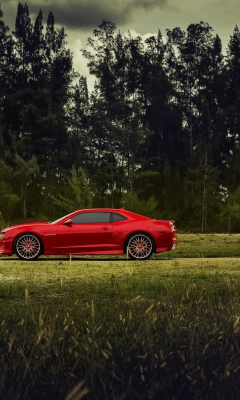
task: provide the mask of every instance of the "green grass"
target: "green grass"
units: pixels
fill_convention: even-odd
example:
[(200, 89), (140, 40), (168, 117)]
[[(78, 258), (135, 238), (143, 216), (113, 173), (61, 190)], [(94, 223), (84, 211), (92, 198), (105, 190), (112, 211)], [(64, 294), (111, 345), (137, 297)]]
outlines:
[[(179, 235), (179, 246), (176, 252), (164, 253), (146, 262), (132, 262), (124, 258), (89, 257), (59, 258), (43, 257), (34, 262), (23, 262), (15, 258), (0, 258), (0, 399), (38, 400), (119, 399), (222, 399), (239, 399), (240, 384), (240, 260), (237, 256), (237, 235)], [(227, 257), (223, 257), (223, 242), (229, 247)], [(177, 257), (183, 246), (185, 252)]]
[(240, 257), (240, 234), (230, 234), (232, 235), (224, 234), (178, 234), (179, 241), (178, 246), (176, 250), (170, 253), (171, 257)]

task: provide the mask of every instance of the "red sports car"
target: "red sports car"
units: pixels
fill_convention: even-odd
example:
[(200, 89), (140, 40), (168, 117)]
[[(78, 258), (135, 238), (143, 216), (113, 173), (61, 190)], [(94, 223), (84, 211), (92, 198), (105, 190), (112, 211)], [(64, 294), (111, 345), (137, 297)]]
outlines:
[(138, 214), (127, 211), (123, 208), (119, 209), (108, 209), (91, 209), (79, 210), (65, 216), (53, 222), (26, 223), (19, 225), (8, 227), (0, 231), (0, 255), (9, 255), (16, 254), (20, 259), (27, 260), (32, 260), (36, 259), (41, 255), (70, 255), (79, 254), (83, 255), (122, 254), (128, 254), (130, 258), (137, 260), (144, 260), (149, 258), (153, 253), (157, 253), (172, 250), (176, 247), (177, 241), (177, 233), (174, 221), (165, 221), (152, 219)]

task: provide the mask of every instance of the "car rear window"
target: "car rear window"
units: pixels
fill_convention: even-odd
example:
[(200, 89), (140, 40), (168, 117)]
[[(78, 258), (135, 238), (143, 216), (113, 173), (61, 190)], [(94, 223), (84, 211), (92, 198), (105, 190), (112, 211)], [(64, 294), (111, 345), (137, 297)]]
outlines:
[(126, 220), (126, 216), (125, 218), (123, 215), (116, 213), (111, 213), (111, 217), (110, 222), (115, 222), (119, 221)]

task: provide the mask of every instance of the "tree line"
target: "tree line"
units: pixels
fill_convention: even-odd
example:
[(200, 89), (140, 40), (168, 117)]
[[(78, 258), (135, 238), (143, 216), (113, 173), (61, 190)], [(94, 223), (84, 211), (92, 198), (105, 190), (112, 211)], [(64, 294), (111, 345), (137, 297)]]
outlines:
[(240, 35), (238, 27), (234, 26), (225, 54), (219, 37), (207, 23), (190, 24), (185, 32), (179, 28), (167, 30), (164, 37), (161, 32), (146, 39), (130, 34), (122, 35), (113, 22), (103, 20), (88, 40), (87, 49), (82, 52), (88, 63), (89, 71), (95, 78), (94, 90), (89, 91), (86, 78), (73, 69), (72, 52), (67, 48), (65, 28), (56, 29), (54, 15), (50, 11), (45, 28), (41, 9), (33, 23), (30, 18), (27, 4), (18, 4), (14, 32), (4, 22), (4, 13), (0, 11), (0, 226), (21, 218), (52, 220), (76, 209), (94, 207), (123, 207), (156, 218), (174, 219), (180, 229), (199, 232), (239, 232), (240, 210)]

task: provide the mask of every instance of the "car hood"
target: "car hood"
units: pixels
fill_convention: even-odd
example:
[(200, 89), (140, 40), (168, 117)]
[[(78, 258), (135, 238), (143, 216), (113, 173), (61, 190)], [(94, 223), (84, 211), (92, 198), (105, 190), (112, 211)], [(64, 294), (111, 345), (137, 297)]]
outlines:
[(28, 223), (19, 224), (10, 226), (5, 228), (0, 231), (2, 232), (6, 232), (13, 229), (18, 228), (25, 227), (23, 228), (32, 227), (34, 225), (35, 227), (41, 225), (46, 225), (49, 223), (47, 222), (26, 222)]

